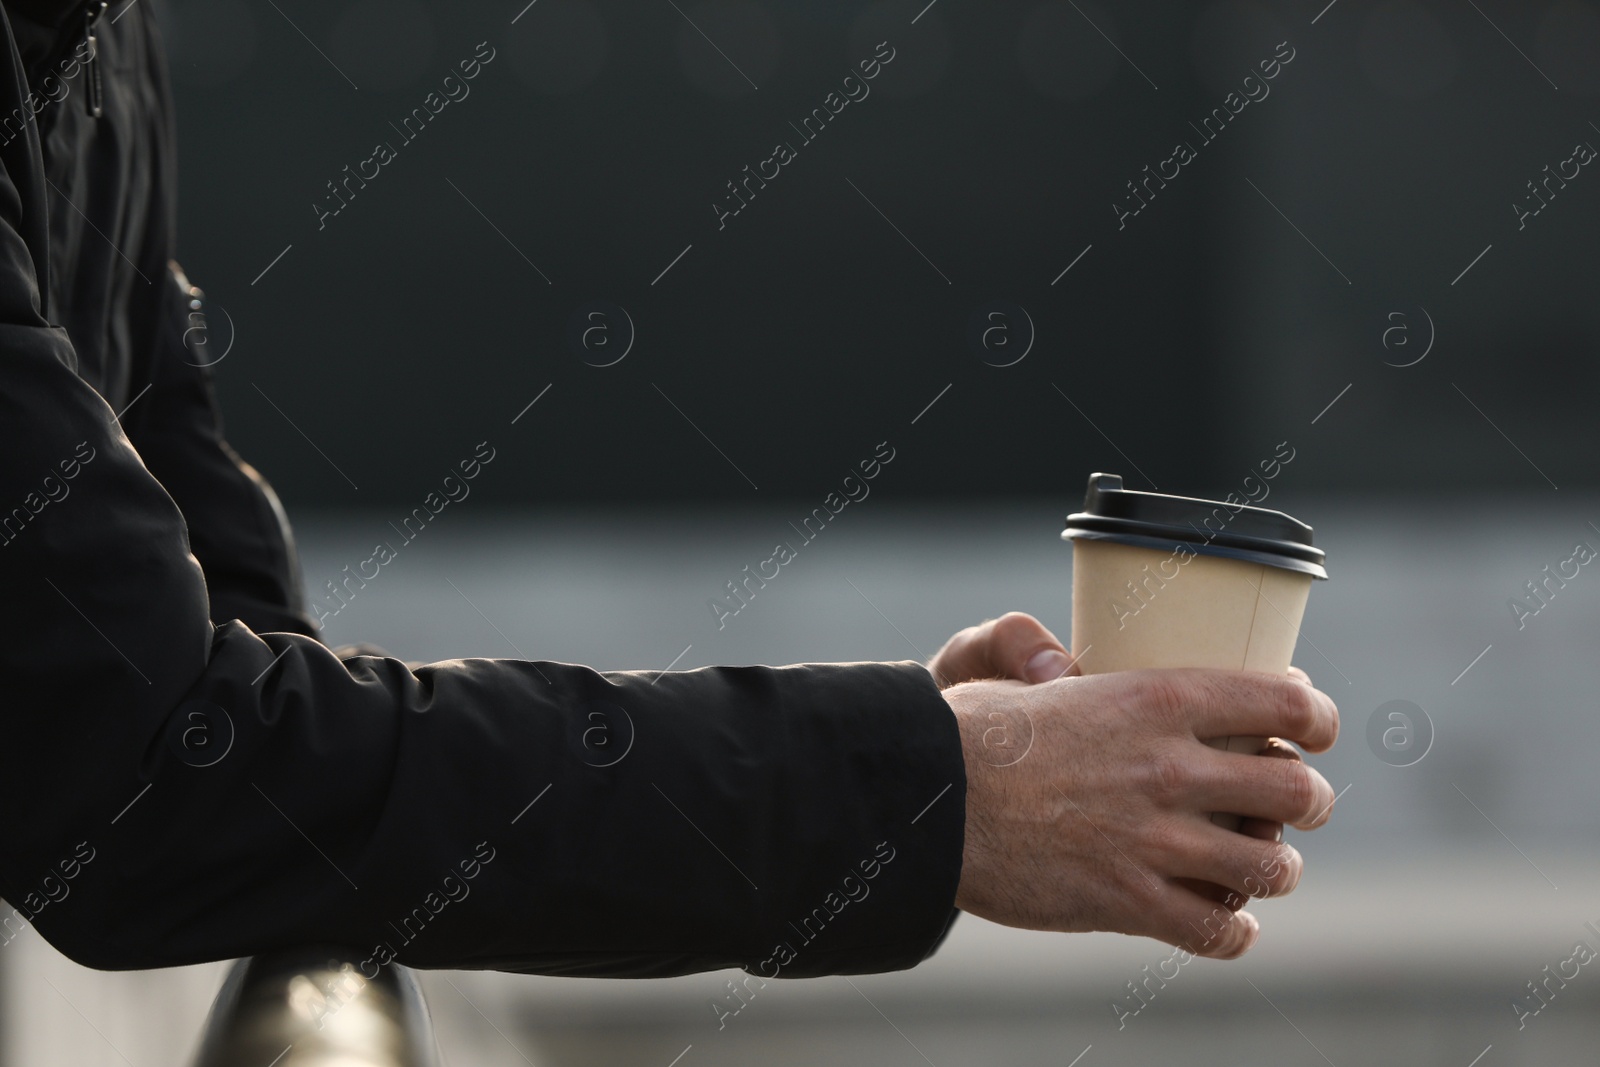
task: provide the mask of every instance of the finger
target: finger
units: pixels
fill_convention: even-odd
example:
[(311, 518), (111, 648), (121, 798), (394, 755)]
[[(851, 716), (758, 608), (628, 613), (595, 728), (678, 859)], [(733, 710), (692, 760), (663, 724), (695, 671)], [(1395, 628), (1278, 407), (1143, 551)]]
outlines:
[(929, 661), (928, 668), (941, 689), (988, 676), (977, 672), (982, 669), (979, 664), (988, 657), (979, 654), (980, 643), (977, 636), (982, 626), (967, 627), (953, 635)]
[(1169, 883), (1153, 908), (1148, 911), (1149, 922), (1143, 932), (1164, 942), (1181, 948), (1193, 955), (1221, 959), (1238, 958), (1259, 940), (1259, 922), (1250, 912), (1233, 910), (1192, 890), (1185, 885)]
[(1315, 753), (1331, 747), (1338, 735), (1338, 712), (1333, 700), (1324, 693), (1287, 675), (1201, 668), (1125, 671), (1126, 680), (1135, 684), (1130, 696), (1135, 703), (1150, 702), (1183, 719), (1199, 739), (1237, 735), (1286, 738)]
[(1292, 665), (1288, 670), (1288, 674), (1293, 678), (1308, 685), (1313, 684), (1308, 674), (1302, 669)]
[(1037, 683), (1055, 680), (1066, 675), (1073, 665), (1072, 659), (1060, 641), (1033, 616), (1013, 611), (994, 621), (989, 644), (990, 662), (999, 676)]
[(1210, 883), (1232, 893), (1255, 898), (1278, 897), (1293, 892), (1304, 872), (1303, 856), (1290, 845), (1255, 840), (1206, 823), (1195, 826), (1195, 833), (1187, 837), (1184, 851), (1170, 854), (1167, 861), (1168, 867), (1185, 878)]
[[(1241, 817), (1236, 832), (1263, 841), (1279, 842), (1283, 840), (1283, 824), (1277, 821), (1252, 817)], [(1299, 752), (1287, 743), (1277, 738), (1264, 739), (1259, 755), (1264, 757), (1294, 760), (1302, 760)]]
[(930, 666), (943, 685), (988, 678), (1005, 678), (1037, 683), (1063, 677), (1072, 666), (1071, 658), (1059, 640), (1033, 616), (1019, 612), (1012, 612), (956, 634), (936, 656)]
[(1182, 777), (1168, 799), (1169, 805), (1201, 812), (1221, 811), (1292, 825), (1307, 831), (1322, 825), (1330, 818), (1336, 795), (1330, 783), (1319, 771), (1300, 760), (1252, 756), (1222, 752), (1204, 745), (1189, 749), (1182, 758)]

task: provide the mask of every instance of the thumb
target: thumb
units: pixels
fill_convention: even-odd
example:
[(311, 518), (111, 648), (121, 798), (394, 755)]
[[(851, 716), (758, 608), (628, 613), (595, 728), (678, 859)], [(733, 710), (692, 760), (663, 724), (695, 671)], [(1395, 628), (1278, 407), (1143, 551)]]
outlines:
[(1050, 681), (1066, 675), (1073, 667), (1072, 659), (1060, 641), (1033, 616), (1019, 612), (1012, 612), (957, 633), (935, 657), (931, 667), (944, 685), (997, 677), (1035, 683)]

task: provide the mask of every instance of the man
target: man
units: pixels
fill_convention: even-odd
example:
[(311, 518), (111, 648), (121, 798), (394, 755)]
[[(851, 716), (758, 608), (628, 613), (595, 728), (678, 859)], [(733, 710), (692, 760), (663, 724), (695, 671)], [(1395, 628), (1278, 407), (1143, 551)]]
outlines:
[[(1329, 784), (1281, 744), (1275, 760), (1215, 751), (1202, 737), (1279, 735), (1316, 752), (1333, 744), (1338, 713), (1303, 677), (1178, 670), (1076, 678), (1060, 643), (1028, 616), (1011, 615), (958, 634), (932, 662), (715, 668), (652, 676), (544, 662), (461, 660), (423, 666), (323, 647), (302, 605), (290, 532), (271, 489), (225, 445), (204, 367), (183, 342), (201, 298), (174, 263), (174, 151), (162, 51), (147, 5), (126, 5), (112, 24), (100, 4), (5, 0), (0, 76), (0, 427), (0, 676), (4, 680), (0, 871), (5, 940), (26, 920), (75, 961), (107, 969), (176, 965), (325, 942), (372, 947), (366, 962), (649, 977), (738, 964), (770, 978), (912, 967), (937, 948), (958, 908), (1021, 927), (1136, 932), (1221, 958), (1245, 952), (1260, 930), (1243, 899), (1292, 890), (1302, 866), (1278, 825), (1319, 826), (1333, 804)], [(590, 731), (626, 722), (631, 745), (624, 760), (596, 759)], [(1241, 834), (1211, 824), (1216, 809), (1251, 816)], [(1022, 760), (995, 757), (1025, 731), (1032, 745)]]

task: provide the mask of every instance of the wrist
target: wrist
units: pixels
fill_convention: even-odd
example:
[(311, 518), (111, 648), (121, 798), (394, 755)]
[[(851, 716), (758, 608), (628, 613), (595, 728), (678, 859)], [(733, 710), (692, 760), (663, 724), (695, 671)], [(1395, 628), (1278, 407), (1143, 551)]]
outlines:
[[(967, 780), (961, 869), (954, 905), (964, 911), (986, 912), (991, 893), (988, 888), (995, 850), (991, 810), (1005, 770), (1019, 752), (1017, 731), (1012, 729), (1014, 716), (995, 704), (990, 683), (967, 683), (947, 689), (943, 693), (957, 722)], [(1031, 730), (1027, 730), (1021, 745), (1031, 742)]]

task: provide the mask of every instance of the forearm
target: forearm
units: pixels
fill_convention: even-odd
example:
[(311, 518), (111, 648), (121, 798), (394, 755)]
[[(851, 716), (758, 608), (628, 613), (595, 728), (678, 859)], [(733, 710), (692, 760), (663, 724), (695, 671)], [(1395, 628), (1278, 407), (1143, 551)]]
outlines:
[[(935, 947), (949, 919), (959, 870), (964, 782), (954, 720), (915, 664), (710, 669), (659, 676), (599, 673), (566, 664), (464, 659), (410, 670), (396, 660), (360, 657), (343, 664), (313, 641), (281, 634), (261, 639), (235, 624), (219, 630), (212, 660), (182, 707), (222, 707), (206, 724), (213, 747), (231, 734), (226, 754), (184, 743), (192, 723), (180, 708), (143, 762), (149, 793), (93, 842), (99, 855), (74, 884), (73, 897), (41, 916), (40, 930), (75, 957), (101, 967), (151, 967), (244, 955), (287, 944), (337, 942), (368, 949), (372, 964), (498, 968), (564, 974), (652, 976), (741, 965), (769, 978), (914, 966)], [(133, 779), (112, 800), (137, 793)]]

